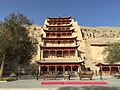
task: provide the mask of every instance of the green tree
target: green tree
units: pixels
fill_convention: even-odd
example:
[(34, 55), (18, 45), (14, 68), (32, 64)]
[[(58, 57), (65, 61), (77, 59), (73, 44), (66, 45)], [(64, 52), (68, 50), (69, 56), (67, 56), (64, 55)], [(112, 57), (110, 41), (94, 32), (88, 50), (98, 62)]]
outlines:
[(1, 64), (0, 71), (0, 77), (4, 76), (3, 75), (4, 69), (5, 64), (13, 61), (14, 63), (21, 64), (21, 65), (28, 64), (30, 61), (33, 55), (36, 54), (37, 50), (37, 48), (36, 43), (38, 42), (33, 42), (37, 40), (35, 40), (29, 36), (29, 32), (26, 27), (30, 26), (31, 24), (32, 26), (32, 23), (27, 17), (22, 14), (18, 12), (17, 13), (13, 13), (11, 14), (7, 17), (0, 23), (0, 60)]
[(120, 62), (120, 43), (118, 42), (114, 42), (116, 43), (108, 43), (108, 44), (104, 51), (103, 50), (103, 54), (105, 54), (106, 55), (105, 60), (106, 62), (112, 64)]

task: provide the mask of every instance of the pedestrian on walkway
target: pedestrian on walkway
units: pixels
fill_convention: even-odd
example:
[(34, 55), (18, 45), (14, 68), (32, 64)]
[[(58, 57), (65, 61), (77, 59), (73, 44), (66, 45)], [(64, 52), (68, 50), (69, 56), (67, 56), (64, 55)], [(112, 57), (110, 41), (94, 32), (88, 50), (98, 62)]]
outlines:
[(40, 71), (36, 70), (35, 74), (36, 76), (37, 81), (39, 76), (39, 72)]
[(101, 67), (99, 71), (100, 79), (101, 80), (103, 80), (102, 73)]

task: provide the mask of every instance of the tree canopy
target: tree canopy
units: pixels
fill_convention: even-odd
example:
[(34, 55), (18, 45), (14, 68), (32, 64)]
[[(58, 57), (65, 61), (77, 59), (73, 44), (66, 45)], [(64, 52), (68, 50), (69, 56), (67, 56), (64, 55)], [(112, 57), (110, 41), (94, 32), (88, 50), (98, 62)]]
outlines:
[(112, 64), (120, 62), (120, 43), (118, 42), (114, 42), (116, 43), (108, 43), (108, 45), (107, 46), (103, 52), (106, 56), (105, 59), (106, 62)]
[(29, 35), (29, 30), (27, 30), (26, 26), (32, 25), (32, 23), (27, 17), (22, 14), (17, 12), (18, 13), (13, 13), (11, 14), (7, 17), (0, 23), (0, 60), (1, 64), (0, 73), (1, 77), (4, 69), (4, 64), (8, 63), (9, 62), (14, 61), (14, 63), (23, 64), (29, 63), (33, 55), (36, 54), (37, 50), (37, 48), (36, 43), (38, 42), (33, 42), (33, 37), (32, 39)]

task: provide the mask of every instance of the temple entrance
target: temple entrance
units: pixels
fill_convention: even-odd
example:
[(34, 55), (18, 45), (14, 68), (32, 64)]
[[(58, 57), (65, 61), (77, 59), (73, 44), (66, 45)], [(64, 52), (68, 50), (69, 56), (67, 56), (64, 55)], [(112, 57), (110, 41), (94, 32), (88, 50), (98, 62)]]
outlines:
[(55, 73), (55, 66), (50, 66), (49, 69), (50, 69), (50, 73), (53, 74)]
[(47, 66), (42, 66), (41, 69), (42, 73), (45, 74), (47, 73)]
[(65, 71), (71, 71), (71, 67), (69, 66), (65, 66)]
[(57, 71), (58, 75), (63, 74), (63, 67), (62, 66), (58, 66), (57, 69)]
[(73, 71), (78, 71), (78, 66), (73, 66)]
[(42, 75), (46, 75), (51, 76), (49, 75), (54, 76), (55, 74), (56, 78), (63, 78), (65, 74), (65, 73), (69, 73), (71, 76), (72, 77), (76, 76), (78, 72), (79, 66), (78, 64), (72, 64), (66, 63), (68, 64), (63, 64), (59, 63), (61, 64), (55, 64), (57, 63), (53, 64), (50, 63), (49, 65), (47, 64), (41, 65), (40, 68), (41, 72), (40, 70), (41, 74)]
[(73, 68), (73, 72), (72, 72), (74, 77), (75, 76), (78, 74), (78, 66), (73, 66), (72, 70)]

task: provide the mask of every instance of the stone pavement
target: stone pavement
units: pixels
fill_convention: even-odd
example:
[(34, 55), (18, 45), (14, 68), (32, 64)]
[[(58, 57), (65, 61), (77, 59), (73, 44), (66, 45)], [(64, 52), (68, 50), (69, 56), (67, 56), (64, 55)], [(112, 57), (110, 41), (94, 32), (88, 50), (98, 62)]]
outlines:
[[(104, 82), (105, 81), (108, 82), (108, 85), (85, 85), (87, 84), (83, 85), (41, 85), (40, 82), (43, 81), (45, 81), (41, 79), (37, 80), (34, 79), (30, 80), (20, 80), (9, 82), (0, 82), (0, 90), (120, 90), (120, 79), (116, 79), (112, 77), (108, 76), (102, 78), (104, 78)], [(99, 77), (95, 76), (97, 77), (94, 77), (92, 81), (103, 81), (103, 80), (100, 80)], [(78, 78), (73, 78), (69, 81), (78, 81)], [(83, 80), (80, 81), (90, 81), (92, 80), (85, 79)], [(63, 81), (63, 79), (57, 79), (57, 81)], [(44, 80), (47, 81), (51, 81), (51, 80)], [(52, 82), (53, 81), (55, 80), (52, 80)]]

